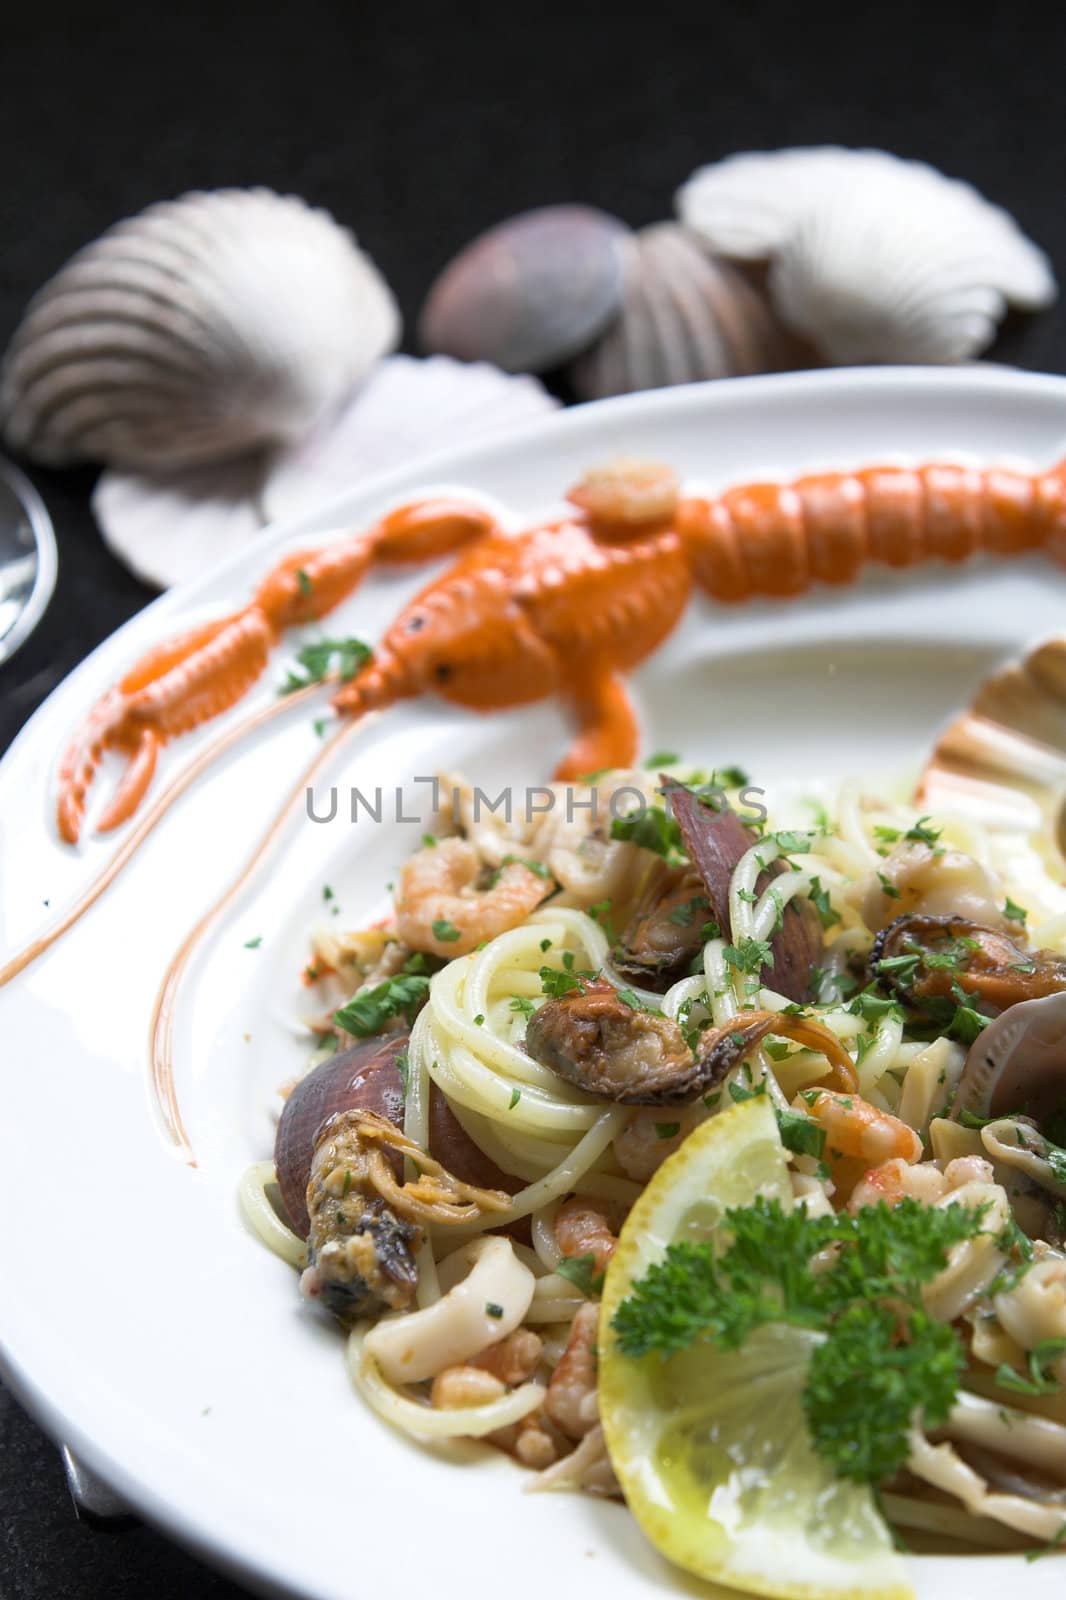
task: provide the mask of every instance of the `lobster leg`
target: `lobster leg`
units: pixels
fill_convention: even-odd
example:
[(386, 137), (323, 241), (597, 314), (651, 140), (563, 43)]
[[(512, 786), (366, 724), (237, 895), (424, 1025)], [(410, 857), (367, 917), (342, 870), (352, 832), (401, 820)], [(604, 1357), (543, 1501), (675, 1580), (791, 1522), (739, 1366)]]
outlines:
[(59, 766), (57, 814), (58, 830), (65, 841), (76, 844), (82, 829), (88, 792), (104, 753), (111, 748), (127, 755), (129, 765), (99, 824), (101, 832), (117, 827), (133, 815), (152, 781), (160, 748), (171, 738), (187, 732), (235, 705), (260, 677), (283, 630), (320, 619), (353, 593), (374, 561), (413, 562), (434, 559), (495, 531), (494, 517), (481, 508), (443, 497), (400, 507), (368, 530), (340, 538), (318, 549), (288, 554), (264, 579), (244, 611), (189, 632), (149, 652), (100, 701), (70, 742)]
[(554, 772), (558, 781), (572, 781), (602, 769), (630, 767), (636, 761), (639, 745), (639, 728), (627, 688), (621, 677), (604, 668), (592, 673), (570, 700), (578, 725), (578, 735)]

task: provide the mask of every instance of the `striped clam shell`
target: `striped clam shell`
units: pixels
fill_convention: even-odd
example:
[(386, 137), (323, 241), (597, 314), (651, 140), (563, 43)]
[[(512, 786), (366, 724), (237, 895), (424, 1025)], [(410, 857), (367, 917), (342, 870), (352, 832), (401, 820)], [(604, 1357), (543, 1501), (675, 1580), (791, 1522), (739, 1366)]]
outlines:
[(691, 235), (674, 223), (661, 223), (641, 229), (632, 240), (627, 255), (621, 312), (593, 347), (576, 360), (569, 371), (575, 390), (585, 400), (696, 381), (784, 369), (804, 362), (799, 342), (785, 331), (756, 283), (737, 267), (709, 255)]
[(191, 193), (121, 222), (73, 257), (34, 297), (9, 346), (0, 375), (0, 424), (9, 447), (50, 466), (90, 459), (147, 470), (214, 461), (302, 436), (334, 408), (398, 338), (400, 322), (394, 299), (377, 269), (328, 213), (264, 189)]

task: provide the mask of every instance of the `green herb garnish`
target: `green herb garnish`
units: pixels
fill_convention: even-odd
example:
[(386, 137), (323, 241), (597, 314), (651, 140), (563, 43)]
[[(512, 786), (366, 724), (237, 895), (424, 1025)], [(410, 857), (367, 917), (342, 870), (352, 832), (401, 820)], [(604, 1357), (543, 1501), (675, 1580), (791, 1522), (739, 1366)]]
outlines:
[(385, 1023), (401, 1014), (409, 1024), (413, 1022), (428, 994), (430, 978), (422, 973), (404, 972), (387, 979), (370, 989), (359, 993), (334, 1013), (334, 1021), (343, 1031), (356, 1037), (370, 1037), (382, 1031)]
[(306, 644), (296, 654), (296, 662), (301, 671), (290, 668), (279, 690), (280, 694), (290, 694), (325, 680), (335, 668), (341, 682), (348, 682), (370, 658), (372, 653), (369, 647), (360, 640), (351, 637), (342, 639), (325, 638)]
[(927, 1207), (908, 1197), (891, 1209), (883, 1204), (819, 1218), (760, 1197), (750, 1206), (729, 1210), (724, 1220), (732, 1238), (717, 1258), (711, 1241), (675, 1243), (633, 1288), (612, 1322), (625, 1355), (669, 1357), (702, 1341), (727, 1349), (738, 1348), (760, 1325), (785, 1323), (821, 1334), (811, 1357), (802, 1397), (812, 1444), (841, 1477), (878, 1483), (904, 1465), (908, 1451), (907, 1434), (916, 1410), (926, 1428), (941, 1426), (952, 1408), (966, 1360), (963, 1343), (951, 1325), (935, 1321), (922, 1305), (921, 1288), (941, 1271), (953, 1246), (980, 1233), (983, 1209)]
[(564, 1256), (555, 1268), (557, 1274), (572, 1283), (588, 1298), (597, 1298), (602, 1292), (605, 1274), (596, 1270), (596, 1256), (590, 1252), (577, 1257)]

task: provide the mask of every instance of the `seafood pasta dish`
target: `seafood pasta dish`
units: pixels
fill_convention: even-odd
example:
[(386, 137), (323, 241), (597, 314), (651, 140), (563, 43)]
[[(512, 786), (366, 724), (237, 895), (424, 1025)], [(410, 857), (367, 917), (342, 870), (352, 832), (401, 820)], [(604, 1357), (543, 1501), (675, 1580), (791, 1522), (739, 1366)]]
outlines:
[[(668, 466), (623, 461), (585, 475), (561, 516), (514, 528), (477, 500), (442, 495), (393, 507), (370, 526), (282, 556), (243, 607), (154, 648), (86, 710), (56, 768), (55, 831), (71, 847), (90, 823), (91, 792), (106, 762), (121, 776), (92, 823), (102, 833), (132, 823), (176, 741), (247, 696), (283, 635), (338, 609), (376, 565), (445, 563), (374, 640), (307, 636), (278, 694), (226, 729), (164, 784), (86, 891), (0, 972), (1, 986), (50, 948), (102, 893), (178, 797), (245, 732), (332, 688), (332, 708), (290, 808), (363, 719), (424, 695), (485, 715), (558, 697), (573, 726), (550, 785), (501, 812), (472, 780), (441, 774), (441, 803), (366, 926), (346, 927), (327, 888), (321, 927), (309, 928), (300, 1050), (280, 1091), (275, 1150), (241, 1180), (242, 1211), (257, 1236), (296, 1271), (307, 1317), (339, 1322), (357, 1399), (385, 1425), (425, 1442), (469, 1441), (456, 1472), (510, 1456), (530, 1487), (616, 1499), (661, 1554), (689, 1573), (768, 1596), (909, 1595), (901, 1551), (1052, 1556), (1066, 1548), (1066, 783), (1066, 639), (1053, 639), (982, 685), (969, 712), (943, 733), (918, 791), (879, 782), (818, 783), (818, 723), (812, 718), (810, 771), (776, 793), (734, 766), (702, 770), (665, 751), (638, 765), (643, 739), (625, 677), (669, 637), (699, 590), (717, 606), (790, 598), (877, 568), (1066, 554), (1066, 462), (1039, 472), (942, 464), (871, 467), (688, 495)], [(194, 949), (258, 868), (288, 814), (283, 808), (237, 878), (184, 941), (162, 983), (153, 1023), (151, 1079), (166, 1134), (191, 1161), (173, 1073), (173, 1000)], [(713, 699), (692, 706), (704, 748), (715, 746)]]
[(694, 771), (664, 752), (646, 769), (608, 771), (554, 787), (552, 809), (504, 822), (462, 778), (397, 877), (390, 912), (369, 928), (341, 929), (332, 918), (309, 936), (308, 1055), (285, 1088), (274, 1156), (244, 1178), (244, 1211), (261, 1238), (300, 1272), (301, 1293), (343, 1325), (354, 1389), (387, 1423), (426, 1441), (472, 1437), (515, 1458), (535, 1486), (624, 1498), (654, 1544), (682, 1567), (759, 1592), (899, 1592), (892, 1546), (953, 1551), (1054, 1550), (1066, 1531), (1066, 1254), (1066, 891), (1052, 876), (1052, 844), (1038, 835), (1010, 847), (962, 815), (931, 816), (853, 783), (818, 804), (795, 795), (780, 808), (739, 770)]

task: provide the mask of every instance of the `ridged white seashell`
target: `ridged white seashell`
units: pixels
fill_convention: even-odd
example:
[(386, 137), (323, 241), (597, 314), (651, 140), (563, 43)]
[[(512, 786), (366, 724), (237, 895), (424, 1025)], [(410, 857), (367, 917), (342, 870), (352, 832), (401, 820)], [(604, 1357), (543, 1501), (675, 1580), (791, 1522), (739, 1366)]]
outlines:
[(302, 436), (335, 407), (397, 339), (401, 321), (388, 286), (345, 228), (298, 199), (258, 189), (192, 193), (123, 221), (78, 253), (34, 297), (7, 351), (0, 380), (0, 420), (9, 446), (50, 466), (91, 459), (151, 470), (220, 459)]
[(488, 364), (459, 362), (443, 355), (420, 359), (399, 355), (381, 364), (338, 416), (301, 445), (279, 456), (268, 475), (264, 490), (265, 510), (270, 521), (305, 513), (375, 474), (453, 445), (473, 443), (496, 432), (523, 425), (549, 413), (559, 404), (534, 377), (506, 375)]
[(940, 738), (922, 776), (918, 797), (924, 806), (958, 811), (975, 817), (994, 830), (1041, 835), (1047, 847), (1066, 859), (1066, 635), (1052, 638), (988, 678), (979, 689), (969, 709), (952, 722)]
[(301, 444), (258, 456), (155, 476), (113, 469), (102, 473), (93, 496), (93, 509), (107, 545), (141, 579), (165, 587), (209, 569), (256, 538), (268, 520), (307, 513), (368, 477), (449, 445), (470, 442), (549, 413), (558, 403), (532, 378), (509, 377), (489, 367), (437, 357), (423, 360), (398, 355), (381, 363), (346, 407)]
[(970, 184), (948, 178), (924, 163), (905, 161), (881, 151), (819, 147), (735, 156), (698, 170), (679, 191), (677, 203), (680, 219), (716, 251), (735, 258), (771, 261), (768, 289), (784, 321), (836, 363), (965, 361), (990, 344), (1008, 305), (1032, 311), (1052, 303), (1057, 289), (1045, 254), (1025, 236), (1006, 212), (986, 201)]
[(622, 307), (620, 314), (592, 348), (574, 362), (570, 372), (574, 386), (581, 398), (590, 399), (702, 380), (778, 370), (797, 363), (799, 342), (784, 330), (765, 297), (735, 266), (710, 256), (685, 229), (669, 222), (643, 228), (631, 242), (626, 261)]

